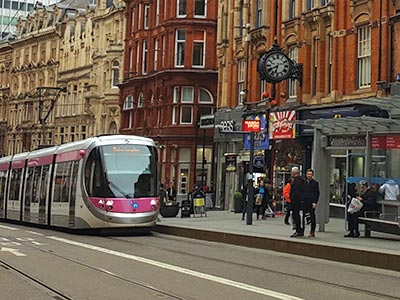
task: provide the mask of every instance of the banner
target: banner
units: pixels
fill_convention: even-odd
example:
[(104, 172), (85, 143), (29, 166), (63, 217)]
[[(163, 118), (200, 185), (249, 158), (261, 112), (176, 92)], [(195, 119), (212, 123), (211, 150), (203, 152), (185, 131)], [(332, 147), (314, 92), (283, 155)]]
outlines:
[(271, 139), (294, 139), (296, 136), (296, 128), (295, 124), (296, 118), (296, 111), (293, 110), (291, 111), (271, 112), (269, 115), (269, 134)]

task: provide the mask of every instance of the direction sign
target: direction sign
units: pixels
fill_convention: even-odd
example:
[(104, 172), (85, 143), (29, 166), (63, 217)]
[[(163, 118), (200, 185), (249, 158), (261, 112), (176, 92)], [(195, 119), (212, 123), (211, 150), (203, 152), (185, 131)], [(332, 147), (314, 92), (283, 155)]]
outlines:
[(204, 115), (200, 117), (200, 128), (203, 129), (207, 129), (214, 128), (214, 115)]

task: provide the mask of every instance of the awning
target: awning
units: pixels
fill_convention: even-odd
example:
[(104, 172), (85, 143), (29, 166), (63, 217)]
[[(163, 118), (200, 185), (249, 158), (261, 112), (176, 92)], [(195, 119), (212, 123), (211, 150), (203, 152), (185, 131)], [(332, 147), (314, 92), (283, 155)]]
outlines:
[(366, 134), (367, 132), (370, 134), (377, 134), (400, 133), (400, 119), (390, 119), (383, 118), (364, 116), (360, 117), (349, 117), (333, 119), (316, 119), (300, 120), (296, 121), (296, 124), (304, 125), (309, 126), (313, 128), (319, 129), (323, 134), (332, 135), (339, 135), (347, 134), (345, 135), (358, 134)]

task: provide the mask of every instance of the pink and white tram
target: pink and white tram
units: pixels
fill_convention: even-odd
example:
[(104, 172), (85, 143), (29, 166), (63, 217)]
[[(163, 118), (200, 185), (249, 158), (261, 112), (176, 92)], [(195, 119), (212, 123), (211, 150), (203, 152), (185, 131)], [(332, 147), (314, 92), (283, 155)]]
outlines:
[(157, 160), (157, 153), (154, 141), (147, 138), (128, 135), (106, 135), (92, 138), (33, 151), (0, 158), (0, 218), (6, 220), (74, 229), (88, 229), (126, 227), (138, 227), (150, 229), (156, 222), (159, 210)]

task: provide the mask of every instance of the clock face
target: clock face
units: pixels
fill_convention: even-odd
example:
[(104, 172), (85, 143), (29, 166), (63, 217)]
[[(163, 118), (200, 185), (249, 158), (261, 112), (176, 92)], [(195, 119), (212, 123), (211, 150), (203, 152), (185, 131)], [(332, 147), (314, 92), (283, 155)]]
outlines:
[(292, 65), (290, 59), (282, 52), (271, 52), (265, 59), (265, 61), (264, 70), (268, 76), (277, 81), (280, 81), (286, 79), (290, 74)]

